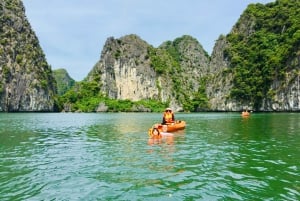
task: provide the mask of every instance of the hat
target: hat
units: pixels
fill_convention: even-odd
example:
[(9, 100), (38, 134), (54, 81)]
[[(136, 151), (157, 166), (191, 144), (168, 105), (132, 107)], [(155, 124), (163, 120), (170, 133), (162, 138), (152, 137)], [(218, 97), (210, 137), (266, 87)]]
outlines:
[(166, 108), (166, 112), (168, 110), (172, 111), (172, 109), (170, 108)]

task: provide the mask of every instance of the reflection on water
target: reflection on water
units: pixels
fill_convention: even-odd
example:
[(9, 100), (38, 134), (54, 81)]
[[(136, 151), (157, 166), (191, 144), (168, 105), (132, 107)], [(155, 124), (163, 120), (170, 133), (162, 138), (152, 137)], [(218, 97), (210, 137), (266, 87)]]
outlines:
[(2, 113), (0, 119), (0, 200), (299, 200), (300, 194), (300, 163), (299, 159), (300, 151), (300, 114), (253, 114), (248, 118), (241, 118), (240, 114), (234, 113), (218, 113), (176, 114), (177, 119), (183, 119), (188, 123), (185, 130), (175, 133), (172, 140), (168, 139), (149, 145), (147, 131), (153, 124), (161, 119), (161, 114), (149, 113), (117, 113), (95, 114), (62, 114), (36, 113), (8, 114)]

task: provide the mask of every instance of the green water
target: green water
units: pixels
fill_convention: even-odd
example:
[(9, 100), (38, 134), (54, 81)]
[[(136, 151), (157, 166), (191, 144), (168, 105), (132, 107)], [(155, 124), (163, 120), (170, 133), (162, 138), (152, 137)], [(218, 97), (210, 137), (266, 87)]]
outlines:
[(155, 113), (72, 114), (34, 113), (8, 114), (3, 113), (0, 116), (0, 200), (146, 200), (271, 200), (300, 200), (300, 114), (296, 113), (263, 114), (253, 114), (249, 119), (242, 119), (238, 113), (217, 113), (177, 114), (176, 117), (187, 122), (186, 130), (175, 134), (173, 143), (165, 141), (159, 144), (148, 145), (147, 131), (150, 126), (161, 119), (161, 114)]

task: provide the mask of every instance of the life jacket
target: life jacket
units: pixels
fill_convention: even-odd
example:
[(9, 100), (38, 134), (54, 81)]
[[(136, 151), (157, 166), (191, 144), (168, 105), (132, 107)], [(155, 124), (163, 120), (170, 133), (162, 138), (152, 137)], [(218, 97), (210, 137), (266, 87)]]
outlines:
[(173, 122), (173, 112), (164, 112), (164, 118), (167, 123), (169, 123)]

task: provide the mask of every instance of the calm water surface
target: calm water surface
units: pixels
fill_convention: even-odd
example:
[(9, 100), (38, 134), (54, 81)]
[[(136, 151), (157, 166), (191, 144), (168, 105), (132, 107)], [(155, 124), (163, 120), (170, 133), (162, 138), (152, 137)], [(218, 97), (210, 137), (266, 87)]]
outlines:
[(148, 145), (147, 130), (156, 122), (161, 121), (161, 114), (153, 113), (76, 114), (52, 113), (30, 113), (12, 114), (0, 113), (0, 200), (143, 200), (300, 200), (300, 113), (260, 114), (253, 114), (250, 118), (244, 119), (237, 113), (217, 113), (177, 114), (176, 118), (187, 121), (187, 129), (175, 134), (173, 142), (165, 141), (159, 144)]

